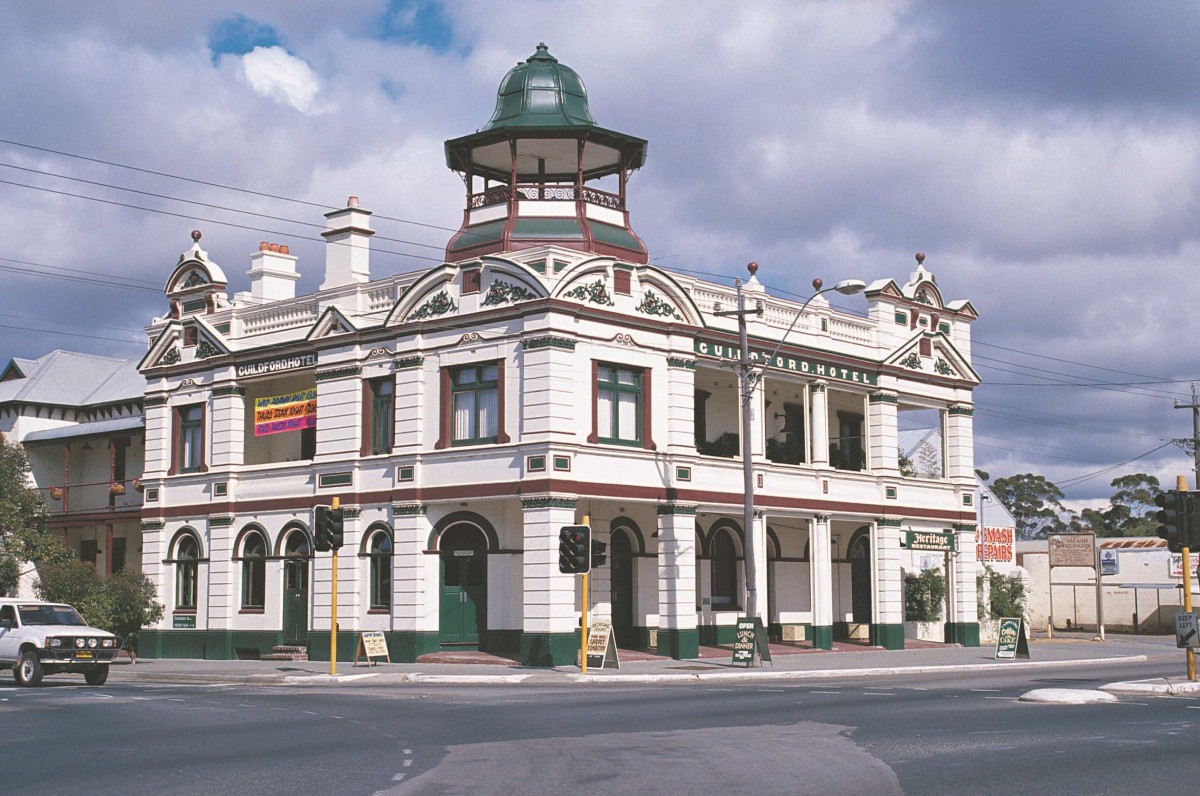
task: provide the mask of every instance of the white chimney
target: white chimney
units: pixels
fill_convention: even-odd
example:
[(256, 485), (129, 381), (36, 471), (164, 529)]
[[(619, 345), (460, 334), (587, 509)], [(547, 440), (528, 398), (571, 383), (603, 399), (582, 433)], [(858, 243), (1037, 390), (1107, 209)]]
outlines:
[(360, 208), (357, 195), (348, 198), (347, 208), (326, 213), (327, 227), (322, 236), (326, 238), (326, 270), (324, 282), (320, 286), (320, 290), (356, 283), (364, 283), (370, 280), (369, 259), (369, 238), (376, 233), (368, 226), (371, 212)]
[(259, 250), (251, 256), (251, 269), (247, 272), (251, 279), (251, 296), (257, 302), (270, 302), (295, 298), (295, 284), (299, 277), (296, 268), (297, 257), (290, 255), (288, 245), (268, 243), (264, 241), (260, 243)]

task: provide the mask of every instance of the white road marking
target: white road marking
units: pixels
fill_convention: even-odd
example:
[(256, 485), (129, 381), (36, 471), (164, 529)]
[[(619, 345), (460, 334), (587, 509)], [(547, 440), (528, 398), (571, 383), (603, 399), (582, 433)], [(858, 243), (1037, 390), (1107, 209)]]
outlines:
[(1002, 693), (1001, 689), (970, 689), (971, 691), (977, 693)]

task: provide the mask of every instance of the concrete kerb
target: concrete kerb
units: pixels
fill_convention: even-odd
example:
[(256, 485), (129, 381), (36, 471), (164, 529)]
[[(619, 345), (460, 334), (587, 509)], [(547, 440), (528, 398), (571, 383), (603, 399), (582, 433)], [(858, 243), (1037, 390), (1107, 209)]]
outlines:
[(1145, 680), (1112, 683), (1101, 687), (1101, 690), (1112, 693), (1123, 694), (1167, 695), (1169, 696), (1200, 693), (1200, 682), (1195, 682), (1184, 680), (1176, 680), (1165, 678), (1154, 678)]
[[(878, 667), (857, 667), (813, 670), (723, 669), (718, 671), (638, 674), (614, 671), (597, 674), (584, 674), (556, 669), (546, 671), (505, 674), (442, 674), (415, 672), (374, 672), (339, 675), (299, 672), (292, 674), (258, 674), (134, 671), (121, 667), (134, 677), (120, 678), (148, 682), (219, 685), (236, 684), (267, 686), (334, 686), (358, 684), (393, 685), (515, 685), (568, 684), (585, 685), (682, 684), (708, 682), (829, 680), (887, 676), (930, 674), (941, 672), (1028, 671), (1096, 665), (1146, 662), (1147, 655), (1124, 656), (1052, 661), (1016, 661), (961, 664)], [(1191, 689), (1168, 691), (1168, 687), (1188, 685), (1167, 683), (1155, 691), (1134, 691), (1144, 693), (1191, 693)], [(1111, 689), (1128, 684), (1116, 683), (1104, 688)], [(1191, 684), (1195, 691), (1200, 691), (1200, 684)]]

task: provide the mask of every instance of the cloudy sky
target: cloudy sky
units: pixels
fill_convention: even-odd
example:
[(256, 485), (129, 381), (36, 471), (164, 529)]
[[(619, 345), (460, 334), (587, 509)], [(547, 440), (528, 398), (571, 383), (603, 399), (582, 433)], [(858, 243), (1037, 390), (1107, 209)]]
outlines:
[[(143, 324), (166, 309), (161, 287), (195, 227), (237, 291), (247, 288), (248, 257), (261, 239), (288, 243), (300, 257), (301, 293), (316, 290), (322, 268), (321, 213), (355, 193), (375, 213), (374, 276), (411, 271), (434, 265), (463, 208), (463, 184), (444, 164), (442, 141), (478, 130), (489, 119), (500, 78), (541, 41), (584, 78), (598, 123), (650, 140), (647, 165), (630, 182), (632, 221), (658, 264), (730, 282), (754, 259), (769, 290), (803, 295), (812, 278), (906, 279), (920, 250), (947, 299), (970, 298), (982, 316), (974, 328), (975, 364), (987, 383), (976, 392), (976, 462), (994, 477), (1034, 471), (1061, 484), (1075, 507), (1107, 500), (1112, 477), (1143, 470), (1167, 480), (1191, 471), (1191, 457), (1171, 441), (1192, 434), (1189, 412), (1175, 408), (1199, 376), (1193, 284), (1200, 248), (1200, 5), (1190, 2), (937, 3), (483, 2), (344, 0), (337, 2), (62, 2), (0, 3), (0, 359), (39, 356), (56, 347), (134, 358), (144, 346)], [(862, 311), (857, 296), (834, 302)]]

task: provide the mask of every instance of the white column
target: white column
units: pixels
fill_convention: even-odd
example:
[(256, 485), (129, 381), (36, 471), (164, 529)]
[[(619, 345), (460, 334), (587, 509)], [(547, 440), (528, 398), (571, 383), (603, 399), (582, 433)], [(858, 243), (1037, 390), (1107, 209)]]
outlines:
[(392, 505), (393, 549), (392, 571), (393, 577), (393, 629), (397, 631), (435, 634), (439, 632), (439, 556), (426, 554), (433, 525), (426, 515), (426, 506), (419, 504)]
[[(873, 556), (872, 568), (875, 586), (873, 613), (873, 622), (877, 625), (889, 625), (893, 627), (884, 631), (877, 643), (882, 642), (886, 646), (900, 648), (903, 643), (903, 602), (900, 557), (900, 520), (878, 519), (873, 523), (871, 548)], [(898, 638), (894, 638), (887, 633), (899, 634)]]
[(829, 432), (828, 399), (825, 381), (814, 381), (810, 387), (812, 420), (811, 425), (812, 447), (812, 464), (820, 466), (827, 466), (829, 459)]
[(945, 414), (946, 442), (946, 477), (967, 484), (974, 484), (973, 441), (973, 408), (965, 405), (952, 405)]
[(870, 447), (869, 454), (869, 470), (884, 476), (899, 477), (899, 461), (897, 419), (897, 397), (894, 393), (879, 392), (869, 395), (869, 407), (868, 434)]
[(810, 546), (810, 559), (811, 599), (813, 618), (813, 636), (814, 646), (826, 649), (832, 648), (832, 634), (833, 616), (832, 599), (833, 595), (830, 515), (818, 514), (813, 519)]
[(974, 539), (976, 526), (972, 524), (956, 524), (954, 527), (956, 552), (951, 556), (951, 573), (948, 579), (948, 586), (952, 591), (951, 616), (947, 618), (961, 625), (970, 625), (978, 622), (978, 608), (976, 578), (979, 570)]
[(576, 613), (577, 595), (580, 590), (580, 575), (559, 573), (559, 530), (564, 526), (576, 524), (575, 498), (543, 496), (522, 499), (523, 519), (523, 615), (521, 649), (522, 662), (528, 665), (560, 665), (573, 663), (577, 656), (579, 621)]
[(209, 466), (214, 469), (241, 465), (244, 461), (244, 452), (246, 420), (245, 409), (245, 387), (227, 384), (214, 387), (213, 391), (211, 427), (211, 454), (209, 458)]
[(674, 504), (666, 504), (658, 506), (659, 633), (659, 652), (677, 658), (692, 658), (698, 655), (697, 609), (696, 602), (696, 506)]

